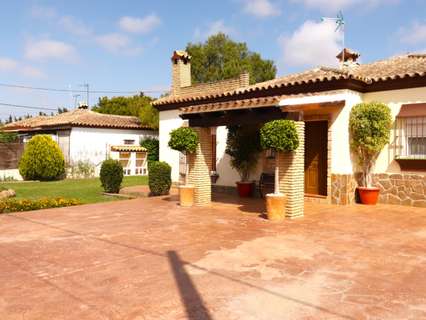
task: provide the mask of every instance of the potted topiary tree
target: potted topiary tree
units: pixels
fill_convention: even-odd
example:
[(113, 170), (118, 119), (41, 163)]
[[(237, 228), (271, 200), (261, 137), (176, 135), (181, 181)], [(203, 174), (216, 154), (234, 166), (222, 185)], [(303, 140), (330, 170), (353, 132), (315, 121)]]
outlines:
[[(194, 129), (187, 127), (180, 127), (170, 132), (170, 139), (168, 144), (170, 148), (179, 151), (183, 153), (188, 157), (195, 152), (197, 147), (199, 143), (199, 138), (197, 133)], [(180, 203), (181, 206), (192, 206), (194, 201), (194, 185), (188, 185), (189, 167), (188, 158), (186, 162), (185, 184), (179, 187)]]
[(248, 197), (252, 195), (254, 184), (249, 181), (250, 173), (256, 168), (258, 160), (258, 156), (261, 151), (258, 128), (238, 126), (228, 126), (227, 146), (225, 152), (232, 158), (230, 163), (233, 168), (237, 170), (241, 178), (241, 181), (237, 182), (237, 189), (240, 197)]
[(379, 192), (379, 188), (373, 187), (372, 182), (371, 171), (380, 152), (385, 145), (389, 143), (392, 121), (390, 108), (385, 104), (377, 102), (361, 103), (353, 107), (351, 111), (349, 123), (349, 128), (351, 139), (351, 148), (353, 152), (357, 157), (362, 171), (362, 177), (361, 186), (357, 188), (361, 202), (365, 204), (373, 205), (377, 203)]
[(274, 194), (266, 194), (266, 203), (268, 220), (281, 220), (285, 215), (284, 208), (286, 199), (284, 194), (280, 193), (279, 186), (279, 152), (291, 152), (297, 149), (299, 145), (299, 139), (295, 123), (291, 120), (275, 120), (265, 124), (260, 131), (260, 140), (262, 148), (267, 149), (271, 149), (275, 151), (275, 158), (276, 162), (275, 169), (275, 173)]

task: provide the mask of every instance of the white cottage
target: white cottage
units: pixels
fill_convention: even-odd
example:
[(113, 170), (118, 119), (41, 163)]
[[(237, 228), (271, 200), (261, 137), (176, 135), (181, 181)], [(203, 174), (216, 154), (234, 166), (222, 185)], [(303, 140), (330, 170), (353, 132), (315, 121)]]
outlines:
[[(68, 164), (72, 166), (80, 162), (89, 163), (95, 168), (95, 174), (98, 175), (102, 161), (110, 157), (118, 160), (122, 163), (125, 175), (147, 175), (147, 154), (145, 149), (140, 146), (140, 140), (149, 137), (157, 137), (159, 133), (149, 128), (141, 125), (139, 118), (131, 116), (124, 116), (103, 114), (88, 110), (86, 106), (74, 110), (53, 116), (39, 116), (8, 124), (2, 129), (7, 132), (17, 132), (24, 143), (34, 135), (39, 134), (50, 134), (60, 147)], [(8, 170), (8, 175), (17, 177), (17, 170)]]

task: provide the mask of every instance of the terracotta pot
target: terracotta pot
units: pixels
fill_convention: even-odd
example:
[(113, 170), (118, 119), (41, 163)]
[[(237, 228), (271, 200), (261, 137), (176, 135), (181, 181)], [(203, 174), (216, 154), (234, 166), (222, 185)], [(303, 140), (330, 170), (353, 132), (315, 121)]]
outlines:
[(191, 185), (184, 185), (179, 187), (179, 191), (180, 205), (184, 207), (189, 207), (193, 206), (194, 202), (194, 193), (195, 187)]
[(267, 216), (269, 220), (275, 221), (284, 219), (285, 215), (285, 210), (286, 198), (283, 194), (279, 194), (269, 193), (271, 194), (266, 194), (266, 204)]
[(376, 205), (378, 198), (380, 190), (379, 188), (373, 187), (358, 187), (357, 189), (360, 197), (361, 203), (367, 205)]
[(251, 197), (253, 193), (253, 182), (237, 182), (237, 189), (239, 197)]

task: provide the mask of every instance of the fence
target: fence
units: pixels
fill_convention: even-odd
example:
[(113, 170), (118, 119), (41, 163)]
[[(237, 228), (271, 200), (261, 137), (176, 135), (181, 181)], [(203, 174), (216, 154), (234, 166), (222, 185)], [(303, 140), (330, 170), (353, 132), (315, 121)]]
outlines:
[(19, 161), (21, 157), (24, 150), (24, 143), (0, 143), (0, 170), (11, 169), (17, 169), (18, 167)]

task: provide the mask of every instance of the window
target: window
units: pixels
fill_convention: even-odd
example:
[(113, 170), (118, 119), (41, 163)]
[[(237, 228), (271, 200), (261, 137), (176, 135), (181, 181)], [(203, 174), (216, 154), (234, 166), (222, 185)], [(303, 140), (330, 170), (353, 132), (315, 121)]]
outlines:
[(134, 145), (135, 141), (136, 140), (129, 139), (125, 139), (124, 142), (125, 145)]
[(398, 117), (396, 121), (395, 134), (396, 159), (426, 159), (426, 116), (415, 116), (413, 117)]
[(119, 161), (121, 164), (123, 168), (123, 174), (126, 175), (130, 175), (132, 174), (131, 169), (131, 162), (130, 164), (131, 158), (131, 153), (129, 152), (120, 152), (119, 155)]

